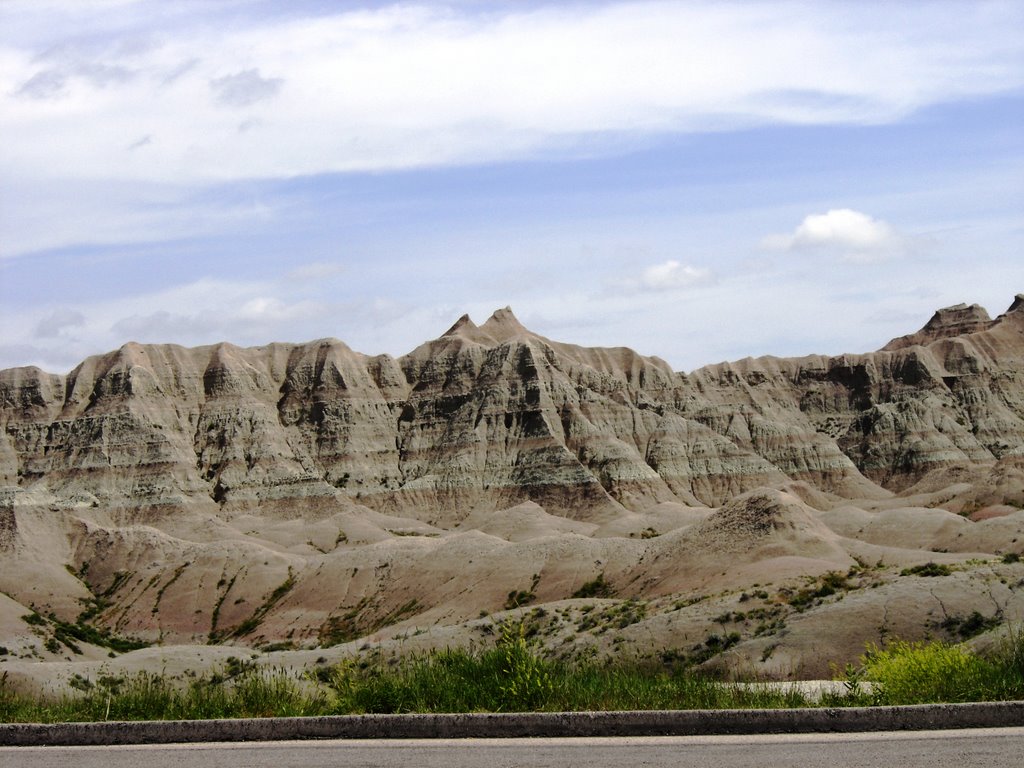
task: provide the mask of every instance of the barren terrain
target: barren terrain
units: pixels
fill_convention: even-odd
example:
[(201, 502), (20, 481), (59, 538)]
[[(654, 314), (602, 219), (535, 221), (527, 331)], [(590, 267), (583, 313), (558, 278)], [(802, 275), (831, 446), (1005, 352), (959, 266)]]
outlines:
[(135, 344), (86, 360), (64, 377), (28, 367), (0, 371), (0, 671), (24, 686), (59, 690), (74, 674), (93, 676), (143, 670), (185, 674), (243, 658), (275, 666), (314, 667), (359, 652), (399, 654), (446, 646), (493, 643), (498, 622), (518, 618), (551, 656), (616, 655), (716, 666), (774, 679), (827, 676), (885, 637), (989, 641), (1024, 612), (1024, 296), (994, 320), (979, 306), (940, 309), (924, 328), (868, 354), (749, 359), (678, 373), (661, 360), (620, 348), (584, 348), (548, 340), (523, 328), (507, 307), (479, 326), (463, 316), (447, 333), (400, 358), (362, 355), (333, 339), (241, 349), (228, 344), (197, 348)]

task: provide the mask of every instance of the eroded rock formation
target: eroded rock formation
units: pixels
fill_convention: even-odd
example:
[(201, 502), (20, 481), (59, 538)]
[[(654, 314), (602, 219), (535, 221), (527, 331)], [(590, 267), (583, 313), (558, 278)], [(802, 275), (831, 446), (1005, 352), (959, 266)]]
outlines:
[(597, 520), (667, 501), (715, 506), (751, 488), (800, 480), (839, 496), (877, 495), (906, 486), (936, 466), (987, 462), (1024, 452), (1024, 310), (1020, 299), (994, 322), (978, 306), (941, 309), (919, 333), (896, 340), (874, 354), (792, 359), (760, 358), (713, 365), (685, 375), (626, 349), (586, 349), (548, 340), (524, 329), (506, 308), (479, 327), (464, 316), (448, 332), (399, 359), (355, 353), (338, 340), (242, 349), (226, 344), (200, 348), (133, 344), (85, 361), (65, 377), (27, 368), (0, 372), (0, 473), (6, 486), (47, 491), (62, 500), (95, 499), (97, 504), (133, 507), (202, 502), (232, 513), (265, 505), (282, 509), (300, 498), (304, 509), (338, 510), (352, 503), (453, 524), (476, 508), (503, 508), (530, 499), (556, 515)]
[[(961, 305), (937, 312), (923, 329), (861, 356), (744, 359), (683, 373), (627, 349), (584, 348), (547, 339), (524, 328), (506, 307), (479, 326), (464, 315), (443, 335), (400, 358), (361, 355), (335, 339), (243, 349), (227, 344), (196, 348), (133, 344), (85, 361), (64, 377), (25, 367), (0, 373), (0, 590), (21, 603), (73, 618), (84, 601), (95, 600), (107, 628), (153, 639), (206, 642), (242, 639), (263, 621), (266, 639), (347, 638), (414, 613), (440, 620), (467, 620), (474, 610), (499, 608), (507, 590), (562, 600), (599, 571), (615, 577), (623, 594), (669, 593), (717, 578), (722, 568), (702, 555), (774, 563), (789, 575), (849, 567), (852, 551), (835, 531), (854, 537), (856, 514), (841, 515), (845, 498), (883, 506), (900, 493), (938, 498), (954, 512), (974, 514), (983, 532), (1016, 530), (1024, 456), (1024, 297), (993, 321), (980, 307)], [(971, 533), (964, 540), (989, 546), (990, 533)], [(884, 522), (857, 523), (878, 539)], [(959, 552), (950, 533), (928, 535)], [(951, 490), (937, 478), (966, 478)]]

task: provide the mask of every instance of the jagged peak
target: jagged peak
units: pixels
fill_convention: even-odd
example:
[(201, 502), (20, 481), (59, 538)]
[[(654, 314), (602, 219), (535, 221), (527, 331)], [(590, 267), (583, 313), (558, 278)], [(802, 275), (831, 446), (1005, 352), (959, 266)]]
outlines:
[(509, 305), (495, 311), (485, 323), (481, 326), (481, 330), (493, 337), (498, 341), (504, 341), (516, 336), (527, 335), (533, 335), (517, 319)]
[(991, 326), (993, 321), (986, 310), (978, 304), (970, 304), (961, 303), (937, 310), (921, 330), (915, 333), (893, 339), (881, 349), (885, 351), (892, 351), (916, 345), (924, 345), (942, 338), (949, 338), (985, 330)]
[(481, 344), (485, 346), (494, 346), (496, 341), (474, 323), (468, 314), (463, 314), (451, 328), (432, 341), (426, 341), (408, 354), (415, 355), (422, 353), (433, 354), (432, 350), (436, 349), (438, 344), (445, 344), (469, 342), (473, 344)]
[(985, 309), (976, 303), (970, 305), (961, 303), (937, 310), (925, 328), (949, 325), (963, 319), (979, 319), (987, 321), (991, 319)]
[[(496, 340), (483, 329), (475, 324), (468, 314), (463, 314), (439, 339), (458, 339), (488, 346), (495, 344)], [(429, 345), (434, 342), (428, 342)]]
[(1024, 313), (1024, 293), (1017, 293), (1011, 305), (1004, 314), (1020, 312)]
[(478, 326), (473, 322), (468, 313), (462, 315), (449, 329), (442, 334), (442, 337), (456, 335), (460, 335), (464, 330), (473, 331), (478, 330)]

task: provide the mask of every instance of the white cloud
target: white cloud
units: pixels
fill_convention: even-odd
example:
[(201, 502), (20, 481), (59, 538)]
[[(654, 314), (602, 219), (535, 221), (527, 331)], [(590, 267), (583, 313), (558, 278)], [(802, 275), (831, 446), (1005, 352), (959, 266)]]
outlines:
[[(82, 244), (125, 243), (143, 243), (176, 238), (206, 236), (240, 224), (252, 230), (277, 216), (276, 212), (258, 199), (233, 198), (223, 193), (216, 196), (202, 194), (193, 189), (172, 185), (96, 180), (59, 182), (37, 179), (24, 181), (18, 185), (18, 194), (4, 195), (4, 180), (0, 176), (0, 259), (30, 252)], [(158, 148), (152, 135), (126, 137), (124, 153), (145, 157)]]
[(215, 94), (216, 100), (223, 105), (238, 108), (248, 107), (260, 101), (274, 97), (280, 90), (284, 82), (283, 78), (264, 78), (256, 67), (210, 80), (210, 86)]
[(828, 250), (840, 252), (845, 259), (853, 261), (867, 261), (882, 258), (899, 249), (903, 240), (890, 225), (861, 212), (846, 208), (830, 210), (826, 213), (807, 215), (791, 234), (781, 234), (769, 235), (762, 240), (762, 247), (788, 251), (801, 250)]
[(208, 343), (226, 339), (237, 343), (258, 344), (286, 333), (294, 333), (327, 314), (328, 308), (322, 303), (303, 296), (291, 296), (277, 283), (269, 281), (226, 281), (206, 278), (160, 291), (96, 305), (86, 312), (92, 319), (92, 330), (110, 337), (110, 346), (118, 346), (127, 338), (147, 342), (163, 342), (174, 339), (185, 339), (187, 344)]
[(67, 76), (55, 70), (43, 70), (35, 74), (20, 87), (16, 93), (19, 96), (40, 99), (56, 98), (64, 91), (67, 80)]
[(713, 276), (708, 268), (700, 268), (682, 264), (676, 260), (669, 260), (663, 263), (650, 266), (643, 270), (636, 285), (641, 289), (658, 291), (678, 289), (709, 282)]
[[(356, 307), (330, 303), (313, 292), (296, 291), (290, 279), (255, 281), (202, 278), (195, 281), (128, 296), (93, 300), (85, 299), (59, 307), (47, 306), (27, 306), (0, 327), (0, 369), (11, 365), (36, 364), (48, 370), (67, 371), (86, 356), (116, 349), (129, 340), (144, 343), (176, 343), (192, 346), (227, 341), (242, 345), (258, 345), (273, 341), (298, 342), (338, 333), (337, 318), (357, 317), (371, 325), (380, 320), (380, 311), (371, 298)], [(22, 343), (24, 339), (32, 339), (32, 345)]]
[(54, 311), (39, 321), (36, 326), (34, 334), (35, 338), (53, 338), (58, 337), (67, 329), (85, 325), (85, 318), (79, 311), (62, 308)]
[[(137, 2), (127, 5), (135, 27), (124, 28), (124, 3), (97, 5), (91, 15), (78, 10), (71, 25), (62, 28), (59, 15), (34, 16), (31, 3), (10, 6), (56, 40), (73, 39), (82, 26), (91, 30), (90, 42), (65, 55), (40, 59), (42, 44), (0, 43), (0, 142), (5, 148), (0, 168), (9, 185), (26, 178), (125, 178), (182, 183), (507, 160), (568, 147), (603, 134), (682, 132), (773, 123), (874, 123), (891, 121), (929, 104), (1016, 88), (1024, 84), (1024, 42), (1019, 33), (1022, 11), (1015, 3), (885, 4), (803, 4), (616, 2), (482, 10), (471, 6), (397, 5), (304, 17), (267, 18), (253, 11), (247, 26), (210, 24), (198, 3), (191, 25), (180, 17), (163, 29), (166, 3)], [(145, 154), (124, 151), (138, 136), (153, 136)], [(0, 5), (0, 27), (16, 14)], [(250, 130), (238, 132), (240, 112)]]

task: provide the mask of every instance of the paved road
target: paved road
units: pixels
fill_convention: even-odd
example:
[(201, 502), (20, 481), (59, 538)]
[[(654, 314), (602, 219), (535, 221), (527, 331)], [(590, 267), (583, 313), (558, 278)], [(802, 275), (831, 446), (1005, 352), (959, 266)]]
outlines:
[(589, 768), (620, 768), (624, 766), (700, 766), (708, 768), (764, 768), (768, 766), (800, 766), (804, 768), (992, 768), (1020, 766), (1024, 749), (1024, 727), (1016, 728), (857, 734), (551, 739), (332, 741), (100, 747), (0, 747), (0, 766), (7, 768), (136, 768), (326, 768), (335, 766), (377, 768), (489, 768), (585, 766)]

